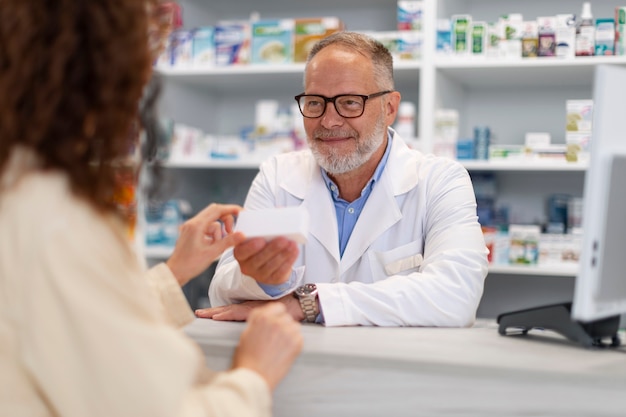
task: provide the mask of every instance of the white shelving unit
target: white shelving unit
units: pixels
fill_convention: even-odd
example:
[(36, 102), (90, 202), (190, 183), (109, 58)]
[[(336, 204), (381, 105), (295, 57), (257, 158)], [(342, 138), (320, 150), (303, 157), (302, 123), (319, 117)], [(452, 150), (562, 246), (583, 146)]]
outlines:
[(465, 160), (459, 161), (470, 171), (506, 171), (517, 172), (521, 171), (540, 172), (548, 172), (552, 171), (561, 172), (584, 172), (587, 168), (587, 163), (575, 163), (558, 160), (539, 159), (535, 160), (526, 160), (504, 159), (502, 160)]
[(569, 265), (547, 266), (543, 267), (529, 266), (501, 265), (492, 265), (489, 270), (490, 273), (495, 274), (523, 275), (526, 276), (542, 276), (565, 277), (573, 277), (578, 271), (578, 265)]
[[(521, 145), (526, 132), (549, 132), (554, 143), (564, 143), (566, 99), (591, 99), (594, 67), (599, 64), (626, 65), (626, 57), (590, 57), (570, 59), (546, 58), (500, 60), (438, 55), (435, 51), (436, 18), (448, 18), (454, 14), (469, 13), (477, 20), (492, 21), (506, 13), (522, 13), (525, 20), (562, 13), (580, 13), (583, 1), (558, 0), (500, 1), (496, 0), (425, 0), (422, 60), (415, 62), (397, 62), (395, 66), (396, 87), (404, 99), (416, 103), (418, 115), (418, 134), (422, 150), (430, 152), (435, 129), (434, 109), (453, 108), (460, 112), (460, 136), (469, 137), (475, 125), (490, 126), (493, 141), (499, 144)], [(274, 99), (287, 106), (302, 89), (303, 64), (285, 65), (255, 65), (209, 68), (159, 69), (165, 80), (165, 92), (161, 112), (177, 121), (217, 134), (237, 134), (243, 123), (253, 124), (255, 102), (260, 99)], [(238, 2), (211, 2), (207, 0), (181, 0), (186, 27), (215, 24), (219, 20), (247, 19), (253, 11), (264, 18), (338, 16), (344, 21), (348, 30), (396, 30), (396, 0), (319, 0), (313, 3), (282, 0), (262, 0)], [(499, 199), (519, 210), (513, 222), (532, 222), (545, 220), (545, 197), (557, 192), (581, 197), (586, 164), (548, 161), (462, 161), (470, 172), (489, 171), (497, 176)], [(178, 195), (194, 195), (200, 204), (215, 201), (241, 202), (258, 166), (259, 160), (199, 160), (169, 165), (184, 180), (179, 183)], [(502, 276), (504, 280), (514, 277), (535, 279), (554, 276), (575, 277), (576, 268), (536, 268), (493, 266), (489, 276)], [(626, 4), (618, 0), (601, 0), (592, 3), (594, 17), (613, 17), (614, 8)], [(226, 193), (213, 192), (220, 181), (226, 181), (238, 192)]]

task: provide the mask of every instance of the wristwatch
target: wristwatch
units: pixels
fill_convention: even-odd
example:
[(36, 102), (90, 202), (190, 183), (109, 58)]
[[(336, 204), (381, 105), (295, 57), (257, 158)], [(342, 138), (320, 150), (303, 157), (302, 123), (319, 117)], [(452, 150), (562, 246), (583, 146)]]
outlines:
[(311, 323), (315, 322), (316, 318), (319, 313), (319, 309), (316, 302), (317, 298), (317, 288), (315, 284), (310, 283), (297, 287), (294, 292), (294, 297), (298, 298), (300, 305), (305, 316), (305, 321)]

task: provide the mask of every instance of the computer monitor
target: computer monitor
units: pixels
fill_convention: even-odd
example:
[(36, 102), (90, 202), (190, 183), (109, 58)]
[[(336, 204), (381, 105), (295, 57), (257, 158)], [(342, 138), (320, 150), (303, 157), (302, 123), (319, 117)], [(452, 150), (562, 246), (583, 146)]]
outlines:
[(534, 327), (553, 330), (586, 347), (609, 346), (620, 346), (618, 332), (621, 315), (626, 314), (626, 114), (623, 107), (626, 102), (626, 67), (607, 65), (598, 65), (594, 73), (592, 134), (590, 145), (589, 165), (585, 177), (583, 197), (583, 235), (579, 271), (576, 277), (573, 301), (501, 314), (498, 318), (499, 330), (501, 335), (525, 334)]
[(624, 111), (626, 100), (626, 67), (616, 66), (600, 66), (596, 70), (594, 84), (594, 110), (593, 114), (590, 162), (585, 178), (583, 212), (583, 243), (579, 271), (576, 280), (572, 310), (572, 318), (587, 322), (626, 313), (626, 115)]

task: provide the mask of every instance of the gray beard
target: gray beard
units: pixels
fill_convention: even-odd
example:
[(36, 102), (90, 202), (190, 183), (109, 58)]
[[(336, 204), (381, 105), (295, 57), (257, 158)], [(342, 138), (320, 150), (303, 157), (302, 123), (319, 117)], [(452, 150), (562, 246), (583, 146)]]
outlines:
[(384, 140), (386, 132), (382, 116), (377, 122), (374, 131), (367, 137), (362, 140), (357, 136), (355, 137), (356, 143), (356, 150), (349, 154), (342, 154), (339, 150), (330, 148), (326, 153), (321, 153), (317, 142), (310, 140), (310, 148), (316, 161), (328, 174), (335, 175), (347, 173), (359, 167), (369, 160), (375, 151), (380, 147)]

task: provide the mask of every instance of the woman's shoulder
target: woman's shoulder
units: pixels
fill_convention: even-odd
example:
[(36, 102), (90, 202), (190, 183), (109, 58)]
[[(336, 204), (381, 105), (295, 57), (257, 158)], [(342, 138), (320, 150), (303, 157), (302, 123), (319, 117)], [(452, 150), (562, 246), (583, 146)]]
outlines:
[(51, 171), (35, 171), (27, 174), (14, 184), (12, 188), (4, 192), (2, 198), (2, 211), (4, 216), (21, 225), (23, 229), (38, 235), (43, 239), (47, 236), (59, 233), (69, 234), (75, 231), (85, 234), (96, 236), (103, 236), (109, 234), (118, 235), (123, 229), (120, 222), (115, 221), (113, 215), (103, 214), (95, 208), (86, 200), (76, 195), (71, 188), (69, 180), (63, 173)]

